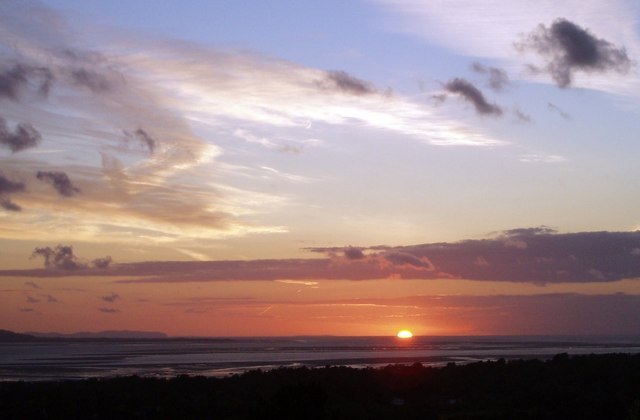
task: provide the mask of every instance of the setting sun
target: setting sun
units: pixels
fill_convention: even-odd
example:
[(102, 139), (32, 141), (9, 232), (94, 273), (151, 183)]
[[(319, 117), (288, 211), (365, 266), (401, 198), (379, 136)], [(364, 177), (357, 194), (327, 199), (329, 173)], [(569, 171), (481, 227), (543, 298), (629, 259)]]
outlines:
[(402, 339), (406, 339), (414, 337), (413, 336), (412, 332), (408, 330), (402, 330), (397, 333), (397, 337)]

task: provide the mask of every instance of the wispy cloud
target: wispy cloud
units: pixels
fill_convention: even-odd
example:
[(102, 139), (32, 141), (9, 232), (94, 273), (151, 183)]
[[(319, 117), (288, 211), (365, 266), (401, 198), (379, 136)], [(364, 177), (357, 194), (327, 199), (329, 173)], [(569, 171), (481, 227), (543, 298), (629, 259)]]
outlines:
[(532, 120), (531, 116), (523, 112), (519, 109), (515, 108), (517, 109), (512, 110), (517, 120), (521, 122), (528, 123), (532, 122)]
[(525, 154), (520, 156), (519, 160), (522, 162), (532, 162), (553, 163), (558, 163), (565, 162), (566, 158), (562, 156), (558, 155), (550, 155), (530, 153), (531, 154)]
[[(373, 130), (436, 146), (495, 146), (507, 143), (461, 121), (445, 117), (437, 109), (404, 96), (383, 91), (370, 82), (341, 70), (328, 71), (252, 53), (209, 49), (185, 42), (165, 40), (151, 41), (143, 37), (103, 28), (99, 40), (73, 40), (73, 23), (39, 4), (10, 1), (0, 4), (0, 42), (6, 66), (0, 70), (0, 100), (12, 102), (12, 120), (28, 121), (7, 132), (15, 148), (45, 146), (59, 151), (54, 155), (17, 153), (10, 159), (0, 156), (4, 172), (28, 181), (19, 206), (5, 196), (0, 199), (6, 210), (28, 209), (20, 213), (20, 219), (0, 221), (2, 237), (26, 239), (23, 232), (45, 232), (47, 239), (60, 240), (74, 226), (74, 236), (85, 241), (129, 241), (134, 231), (137, 237), (158, 242), (175, 242), (191, 238), (219, 238), (266, 232), (280, 232), (284, 228), (246, 219), (247, 212), (267, 212), (265, 204), (230, 206), (224, 193), (230, 189), (250, 202), (253, 192), (214, 175), (222, 168), (221, 157), (225, 152), (223, 139), (234, 133), (244, 133), (244, 139), (291, 155), (300, 154), (302, 140), (284, 142), (254, 133), (293, 129), (304, 130), (316, 124), (348, 127), (353, 130)], [(263, 165), (277, 175), (296, 182), (307, 179), (268, 162)], [(36, 174), (54, 189), (32, 180)], [(274, 193), (273, 203), (287, 199)]]
[(487, 84), (493, 91), (500, 92), (509, 84), (509, 78), (507, 72), (503, 69), (495, 67), (488, 67), (478, 62), (473, 62), (471, 68), (474, 72), (485, 75), (488, 77)]
[[(534, 294), (532, 295), (456, 296), (409, 296), (397, 298), (387, 298), (369, 299), (365, 301), (369, 305), (387, 309), (377, 313), (368, 312), (361, 315), (380, 320), (390, 317), (423, 319), (427, 325), (445, 325), (459, 334), (480, 333), (487, 334), (637, 334), (640, 317), (636, 309), (640, 302), (640, 295), (612, 294), (590, 295), (567, 293)], [(334, 304), (332, 312), (334, 317), (344, 316), (345, 312), (340, 310), (338, 305), (363, 304), (362, 300), (345, 300), (338, 301), (324, 301), (326, 305)]]
[(571, 115), (564, 111), (559, 107), (551, 102), (547, 102), (547, 108), (556, 113), (561, 117), (566, 120), (571, 120)]

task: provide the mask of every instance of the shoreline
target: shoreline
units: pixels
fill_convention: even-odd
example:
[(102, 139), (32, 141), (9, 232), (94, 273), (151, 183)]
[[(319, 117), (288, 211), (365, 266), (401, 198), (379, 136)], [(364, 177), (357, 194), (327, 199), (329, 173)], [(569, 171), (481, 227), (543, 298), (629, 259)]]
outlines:
[(266, 371), (257, 369), (225, 377), (212, 377), (181, 375), (169, 379), (131, 376), (77, 380), (33, 382), (0, 382), (0, 418), (81, 417), (108, 418), (166, 418), (215, 416), (219, 418), (398, 418), (403, 415), (412, 418), (635, 418), (640, 414), (640, 354), (569, 355), (563, 352), (547, 360), (527, 359), (486, 361), (461, 364), (449, 363), (442, 367), (425, 366), (419, 363), (407, 364), (392, 364), (377, 368), (358, 368), (342, 366), (306, 367), (283, 367)]

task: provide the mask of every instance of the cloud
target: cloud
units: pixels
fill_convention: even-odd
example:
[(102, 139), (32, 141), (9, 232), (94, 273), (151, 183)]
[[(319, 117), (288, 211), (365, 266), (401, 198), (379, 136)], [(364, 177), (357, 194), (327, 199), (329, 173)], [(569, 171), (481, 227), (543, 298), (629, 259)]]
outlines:
[(69, 70), (69, 76), (75, 84), (89, 88), (92, 92), (99, 93), (109, 91), (112, 86), (109, 80), (101, 74), (95, 71), (84, 68)]
[(22, 210), (22, 207), (18, 205), (13, 202), (8, 198), (4, 197), (0, 197), (0, 207), (1, 207), (6, 210), (11, 211), (17, 212)]
[(113, 303), (119, 299), (120, 299), (120, 296), (117, 294), (112, 292), (111, 294), (103, 296), (100, 297), (100, 299), (106, 302)]
[(99, 311), (106, 314), (116, 314), (122, 312), (118, 309), (102, 307), (97, 309), (99, 310)]
[(554, 21), (549, 28), (541, 24), (523, 41), (517, 45), (520, 50), (533, 50), (547, 59), (546, 67), (540, 70), (549, 73), (558, 86), (564, 88), (572, 84), (573, 74), (578, 71), (588, 73), (613, 71), (623, 74), (628, 72), (631, 66), (631, 62), (624, 48), (619, 48), (604, 39), (598, 39), (587, 29), (581, 27), (565, 19), (560, 18)]
[(344, 249), (344, 257), (350, 260), (360, 260), (365, 258), (365, 256), (363, 252), (360, 248), (350, 246)]
[[(204, 261), (123, 263), (106, 270), (87, 268), (80, 270), (0, 270), (0, 276), (22, 276), (39, 277), (92, 275), (125, 278), (124, 282), (190, 282), (254, 280), (258, 281), (291, 280), (311, 281), (322, 280), (360, 280), (394, 278), (411, 279), (454, 279), (520, 282), (537, 284), (606, 282), (640, 278), (640, 265), (634, 250), (640, 249), (640, 231), (628, 232), (596, 232), (558, 233), (547, 227), (508, 230), (490, 239), (393, 247), (360, 247), (364, 258), (350, 259), (344, 252), (348, 247), (312, 248), (313, 252), (325, 252), (330, 258), (256, 260), (242, 261)], [(50, 255), (49, 267), (56, 263)], [(79, 263), (72, 259), (71, 265)]]
[(42, 138), (39, 132), (29, 124), (22, 123), (18, 124), (12, 133), (8, 128), (6, 122), (1, 116), (0, 118), (0, 145), (7, 147), (14, 153), (37, 146)]
[(528, 123), (532, 122), (531, 116), (525, 113), (518, 109), (514, 109), (513, 112), (517, 120), (521, 122)]
[[(640, 295), (614, 294), (542, 293), (532, 295), (491, 295), (481, 296), (465, 295), (411, 296), (395, 298), (359, 299), (349, 299), (314, 302), (318, 305), (352, 305), (365, 303), (388, 308), (411, 308), (403, 311), (406, 316), (415, 316), (417, 322), (422, 319), (429, 325), (446, 325), (449, 331), (454, 330), (459, 334), (484, 334), (488, 335), (503, 334), (525, 335), (552, 334), (640, 334), (640, 314), (637, 309), (640, 304)], [(398, 312), (392, 309), (376, 316), (383, 317), (390, 313)], [(342, 315), (337, 311), (336, 316)]]
[(487, 115), (500, 116), (503, 112), (501, 108), (495, 104), (489, 104), (482, 92), (472, 84), (466, 80), (461, 78), (454, 78), (444, 85), (445, 90), (450, 93), (456, 94), (474, 106), (477, 113), (481, 115)]
[(126, 137), (137, 140), (139, 142), (143, 145), (152, 153), (154, 152), (156, 145), (156, 140), (148, 134), (144, 129), (138, 128), (133, 133), (126, 131), (124, 131)]
[(277, 282), (285, 284), (300, 285), (308, 286), (313, 287), (318, 285), (319, 283), (315, 281), (294, 280), (274, 280)]
[(524, 228), (518, 228), (506, 230), (501, 233), (506, 237), (520, 237), (533, 236), (554, 234), (558, 231), (554, 229), (547, 226), (538, 226), (540, 227)]
[(396, 266), (414, 268), (420, 269), (424, 269), (428, 271), (433, 271), (434, 267), (427, 257), (419, 257), (407, 252), (389, 252), (383, 254), (384, 259), (389, 262)]
[[(553, 22), (559, 17), (579, 16), (580, 23), (615, 45), (625, 45), (631, 58), (640, 56), (640, 39), (637, 28), (637, 13), (629, 12), (637, 9), (636, 0), (567, 0), (560, 2), (548, 0), (537, 2), (498, 0), (450, 0), (438, 3), (438, 8), (422, 0), (371, 0), (383, 5), (389, 13), (385, 14), (384, 27), (419, 37), (430, 44), (445, 48), (455, 53), (497, 63), (519, 77), (535, 83), (555, 81), (545, 75), (520, 72), (528, 58), (520, 54), (514, 54), (514, 41), (523, 39), (523, 32), (535, 27), (542, 22)], [(571, 82), (582, 87), (616, 94), (628, 98), (638, 99), (640, 95), (640, 73), (630, 72), (624, 75), (610, 72), (604, 77), (577, 77)], [(543, 68), (549, 60), (543, 61), (547, 57), (536, 54), (536, 64)], [(488, 9), (499, 13), (487, 13)]]
[(22, 192), (26, 189), (24, 183), (20, 182), (12, 181), (6, 177), (0, 172), (0, 207), (4, 208), (5, 210), (17, 212), (23, 210), (20, 206), (11, 201), (9, 194)]
[(499, 92), (503, 91), (505, 87), (509, 84), (509, 78), (507, 73), (505, 70), (495, 67), (487, 67), (478, 62), (473, 62), (471, 68), (474, 72), (485, 75), (488, 75), (488, 79), (487, 84), (493, 91)]
[[(33, 188), (19, 204), (30, 210), (19, 217), (0, 219), (0, 230), (6, 238), (60, 241), (69, 236), (68, 224), (74, 224), (73, 236), (84, 241), (130, 242), (133, 236), (155, 244), (204, 238), (213, 239), (286, 231), (285, 227), (266, 222), (275, 218), (253, 216), (257, 214), (274, 214), (293, 201), (285, 189), (274, 189), (257, 197), (248, 182), (237, 182), (242, 170), (228, 171), (230, 155), (246, 161), (247, 155), (229, 145), (228, 138), (238, 128), (255, 132), (276, 144), (275, 151), (300, 153), (296, 143), (282, 145), (280, 139), (308, 138), (302, 131), (336, 127), (352, 133), (368, 133), (372, 139), (385, 135), (435, 146), (493, 147), (507, 144), (480, 128), (445, 115), (438, 110), (406, 95), (381, 92), (374, 84), (343, 71), (327, 71), (268, 56), (229, 49), (214, 49), (183, 41), (156, 40), (117, 29), (93, 26), (92, 36), (79, 39), (73, 36), (86, 29), (35, 2), (0, 1), (0, 59), (7, 63), (18, 63), (25, 68), (44, 69), (51, 75), (48, 96), (12, 101), (12, 116), (33, 125), (56, 153), (21, 154), (3, 164), (4, 171), (63, 172), (82, 189), (82, 200), (57, 200), (44, 188)], [(14, 92), (18, 99), (42, 86), (44, 72), (27, 74), (27, 82)], [(263, 164), (287, 175), (286, 162), (271, 160)], [(325, 142), (338, 142), (340, 136), (333, 135)]]
[(47, 183), (51, 184), (57, 192), (61, 195), (66, 197), (70, 197), (80, 192), (80, 189), (74, 186), (68, 176), (65, 172), (55, 171), (38, 171), (36, 175), (37, 179)]
[(43, 96), (47, 95), (53, 81), (53, 76), (50, 70), (45, 67), (36, 67), (24, 64), (16, 64), (6, 69), (0, 70), (0, 98), (6, 98), (15, 101), (19, 100), (22, 92), (32, 85), (36, 85), (38, 93)]
[(24, 191), (25, 187), (24, 183), (12, 181), (7, 178), (0, 172), (0, 194), (8, 194), (13, 193), (20, 192)]
[(295, 146), (281, 144), (277, 143), (270, 139), (266, 137), (261, 137), (254, 134), (244, 129), (236, 129), (233, 131), (233, 135), (242, 139), (249, 143), (256, 144), (260, 145), (268, 149), (276, 150), (280, 152), (292, 154), (299, 154), (302, 152), (302, 148)]
[(35, 309), (31, 308), (19, 308), (19, 311), (23, 313), (38, 313)]
[(112, 260), (111, 256), (106, 256), (106, 257), (94, 259), (92, 262), (92, 265), (97, 268), (104, 269), (108, 268), (110, 264), (111, 264), (113, 260)]
[(320, 83), (320, 86), (325, 87), (331, 87), (342, 92), (357, 95), (363, 95), (376, 93), (376, 89), (373, 88), (371, 84), (355, 77), (343, 71), (326, 71), (326, 79)]
[(554, 112), (555, 112), (564, 119), (567, 120), (571, 120), (571, 115), (567, 113), (560, 108), (556, 105), (550, 102), (547, 102), (547, 107)]
[(74, 270), (87, 267), (83, 264), (82, 264), (74, 254), (72, 246), (60, 245), (59, 243), (55, 248), (47, 247), (36, 247), (32, 253), (32, 258), (37, 257), (43, 257), (44, 261), (44, 265), (47, 269), (52, 268), (64, 270)]

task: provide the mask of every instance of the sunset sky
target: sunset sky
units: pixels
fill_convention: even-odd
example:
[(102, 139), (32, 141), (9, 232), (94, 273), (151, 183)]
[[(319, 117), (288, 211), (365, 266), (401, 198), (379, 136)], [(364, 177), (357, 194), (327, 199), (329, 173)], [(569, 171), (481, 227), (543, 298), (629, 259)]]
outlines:
[(640, 334), (640, 3), (636, 0), (491, 0), (155, 1), (5, 0), (0, 3), (0, 328), (23, 332), (127, 330), (161, 331), (171, 335), (236, 336), (307, 335), (393, 335), (405, 327), (417, 335), (533, 334)]

